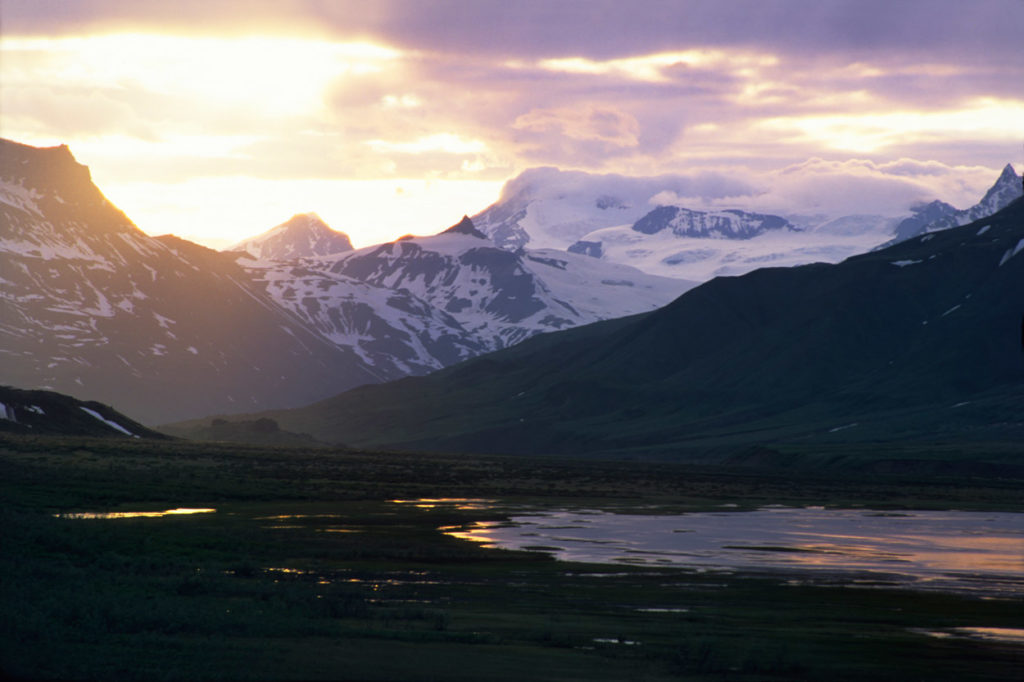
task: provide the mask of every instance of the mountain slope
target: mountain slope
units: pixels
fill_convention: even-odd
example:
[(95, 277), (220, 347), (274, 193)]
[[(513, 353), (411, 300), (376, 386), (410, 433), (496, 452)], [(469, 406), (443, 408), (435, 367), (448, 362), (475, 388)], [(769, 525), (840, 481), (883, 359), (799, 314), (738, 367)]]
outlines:
[(38, 391), (22, 390), (0, 385), (0, 432), (18, 433), (32, 435), (49, 435), (132, 438), (167, 439), (165, 435), (149, 429), (123, 415), (106, 405), (92, 401), (82, 401), (67, 395), (49, 391)]
[(655, 451), (673, 452), (682, 447), (713, 447), (715, 443), (756, 444), (792, 441), (935, 439), (1018, 439), (1024, 436), (1024, 354), (1020, 332), (1024, 310), (1024, 200), (983, 221), (922, 237), (837, 264), (758, 270), (742, 277), (714, 279), (655, 312), (538, 337), (509, 350), (480, 358), (426, 377), (361, 388), (301, 409), (273, 414), (285, 428), (356, 445), (530, 453)]
[(88, 169), (76, 163), (66, 146), (42, 150), (2, 140), (0, 147), (0, 361), (4, 381), (17, 386), (54, 389), (67, 393), (87, 392), (101, 401), (122, 406), (137, 420), (152, 423), (223, 411), (230, 412), (299, 404), (335, 393), (340, 386), (353, 386), (380, 379), (356, 355), (332, 345), (248, 283), (245, 272), (221, 254), (176, 238), (153, 239), (143, 233), (92, 184)]
[(0, 367), (5, 381), (21, 386), (86, 392), (106, 402), (124, 406), (137, 419), (153, 423), (213, 413), (230, 413), (305, 404), (353, 386), (429, 372), (490, 350), (506, 347), (534, 334), (658, 307), (673, 299), (693, 283), (647, 276), (634, 270), (566, 254), (513, 253), (496, 248), (468, 219), (435, 237), (410, 238), (357, 251), (313, 215), (299, 216), (245, 243), (240, 251), (219, 253), (173, 236), (150, 238), (106, 200), (66, 147), (39, 149), (4, 141), (0, 166)]
[(976, 205), (964, 210), (958, 210), (943, 202), (936, 201), (916, 209), (915, 214), (898, 224), (894, 239), (882, 245), (883, 248), (916, 236), (967, 224), (982, 219), (995, 213), (1023, 195), (1022, 177), (1018, 175), (1011, 164), (1007, 164), (994, 184)]
[(329, 257), (276, 262), (237, 260), (281, 307), (288, 309), (337, 345), (350, 348), (387, 378), (424, 373), (485, 352), (506, 347), (536, 334), (654, 309), (669, 302), (696, 283), (646, 275), (634, 269), (561, 252), (525, 249), (514, 253), (497, 247), (475, 228), (469, 217), (435, 236), (410, 237)]

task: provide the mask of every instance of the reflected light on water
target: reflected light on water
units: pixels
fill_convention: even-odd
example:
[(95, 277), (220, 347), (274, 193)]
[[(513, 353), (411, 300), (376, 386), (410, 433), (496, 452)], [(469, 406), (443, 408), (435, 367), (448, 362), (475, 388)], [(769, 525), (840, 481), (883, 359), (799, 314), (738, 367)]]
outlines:
[(421, 509), (431, 509), (441, 507), (452, 507), (458, 510), (479, 510), (490, 509), (496, 502), (496, 500), (479, 498), (419, 498), (417, 499), (394, 499), (389, 501), (394, 504), (409, 504)]
[(454, 537), (505, 549), (547, 551), (562, 560), (586, 562), (671, 565), (710, 570), (812, 570), (823, 574), (872, 573), (872, 580), (855, 584), (883, 584), (975, 593), (1024, 594), (1024, 514), (1002, 513), (917, 511), (883, 515), (869, 510), (773, 508), (746, 512), (715, 512), (660, 515), (593, 512), (580, 519), (581, 512), (563, 510), (536, 512), (512, 517), (509, 522), (483, 522), (441, 530)]
[(162, 517), (176, 515), (187, 515), (207, 513), (213, 513), (217, 510), (213, 508), (176, 508), (162, 511), (109, 512), (82, 512), (62, 513), (53, 515), (59, 518), (72, 519), (112, 519), (131, 518), (154, 517)]
[(948, 639), (954, 637), (965, 637), (1012, 644), (1024, 645), (1024, 629), (995, 627), (956, 627), (945, 630), (935, 630), (911, 629), (912, 632), (916, 632), (940, 639)]

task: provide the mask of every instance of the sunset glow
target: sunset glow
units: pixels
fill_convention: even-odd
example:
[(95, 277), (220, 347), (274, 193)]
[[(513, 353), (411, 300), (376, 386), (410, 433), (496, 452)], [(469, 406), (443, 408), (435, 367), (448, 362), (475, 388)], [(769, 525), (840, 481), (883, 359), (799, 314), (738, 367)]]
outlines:
[(736, 10), (709, 3), (651, 3), (599, 12), (569, 2), (556, 14), (543, 5), (382, 3), (370, 11), (357, 3), (187, 3), (171, 13), (158, 2), (57, 4), (12, 0), (4, 3), (0, 69), (1, 136), (32, 145), (68, 144), (110, 198), (151, 235), (170, 231), (218, 247), (264, 230), (296, 212), (316, 211), (360, 246), (412, 233), (433, 233), (497, 200), (503, 183), (528, 167), (545, 166), (636, 175), (721, 173), (781, 196), (781, 180), (799, 170), (808, 188), (818, 179), (806, 166), (814, 158), (838, 167), (861, 162), (876, 169), (903, 161), (930, 169), (925, 176), (904, 175), (903, 203), (937, 197), (960, 206), (976, 200), (1005, 163), (1024, 161), (1024, 96), (1020, 61), (1004, 58), (1002, 37), (1023, 24), (1024, 8), (1013, 1), (980, 3), (907, 3), (883, 33), (859, 43), (847, 24), (852, 16), (866, 20), (882, 6), (836, 3), (809, 14), (800, 2), (774, 3), (737, 21)]

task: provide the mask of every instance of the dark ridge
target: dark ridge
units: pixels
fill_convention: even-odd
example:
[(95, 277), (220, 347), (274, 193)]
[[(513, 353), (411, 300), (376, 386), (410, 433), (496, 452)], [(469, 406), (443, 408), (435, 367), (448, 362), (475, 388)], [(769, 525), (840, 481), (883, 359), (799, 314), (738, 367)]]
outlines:
[(42, 390), (27, 390), (6, 386), (0, 386), (0, 432), (17, 433), (32, 435), (51, 435), (123, 438), (169, 439), (166, 435), (148, 428), (124, 415), (107, 405), (94, 401), (85, 401), (57, 392)]

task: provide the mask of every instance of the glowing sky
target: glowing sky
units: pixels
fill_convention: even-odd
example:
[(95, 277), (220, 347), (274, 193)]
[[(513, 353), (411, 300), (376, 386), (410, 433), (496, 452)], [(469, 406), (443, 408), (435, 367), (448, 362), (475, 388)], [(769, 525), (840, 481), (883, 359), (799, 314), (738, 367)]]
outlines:
[(410, 233), (433, 233), (497, 200), (503, 181), (530, 167), (543, 165), (629, 175), (679, 174), (748, 184), (764, 204), (781, 209), (844, 203), (859, 212), (899, 212), (915, 200), (941, 198), (963, 208), (977, 200), (1008, 161), (1024, 169), (1024, 63), (1018, 51), (1024, 27), (1022, 0), (688, 1), (290, 0), (4, 0), (0, 6), (0, 136), (35, 145), (68, 144), (104, 192), (150, 234), (173, 233), (219, 246), (263, 231), (298, 212), (314, 211), (361, 246)]

